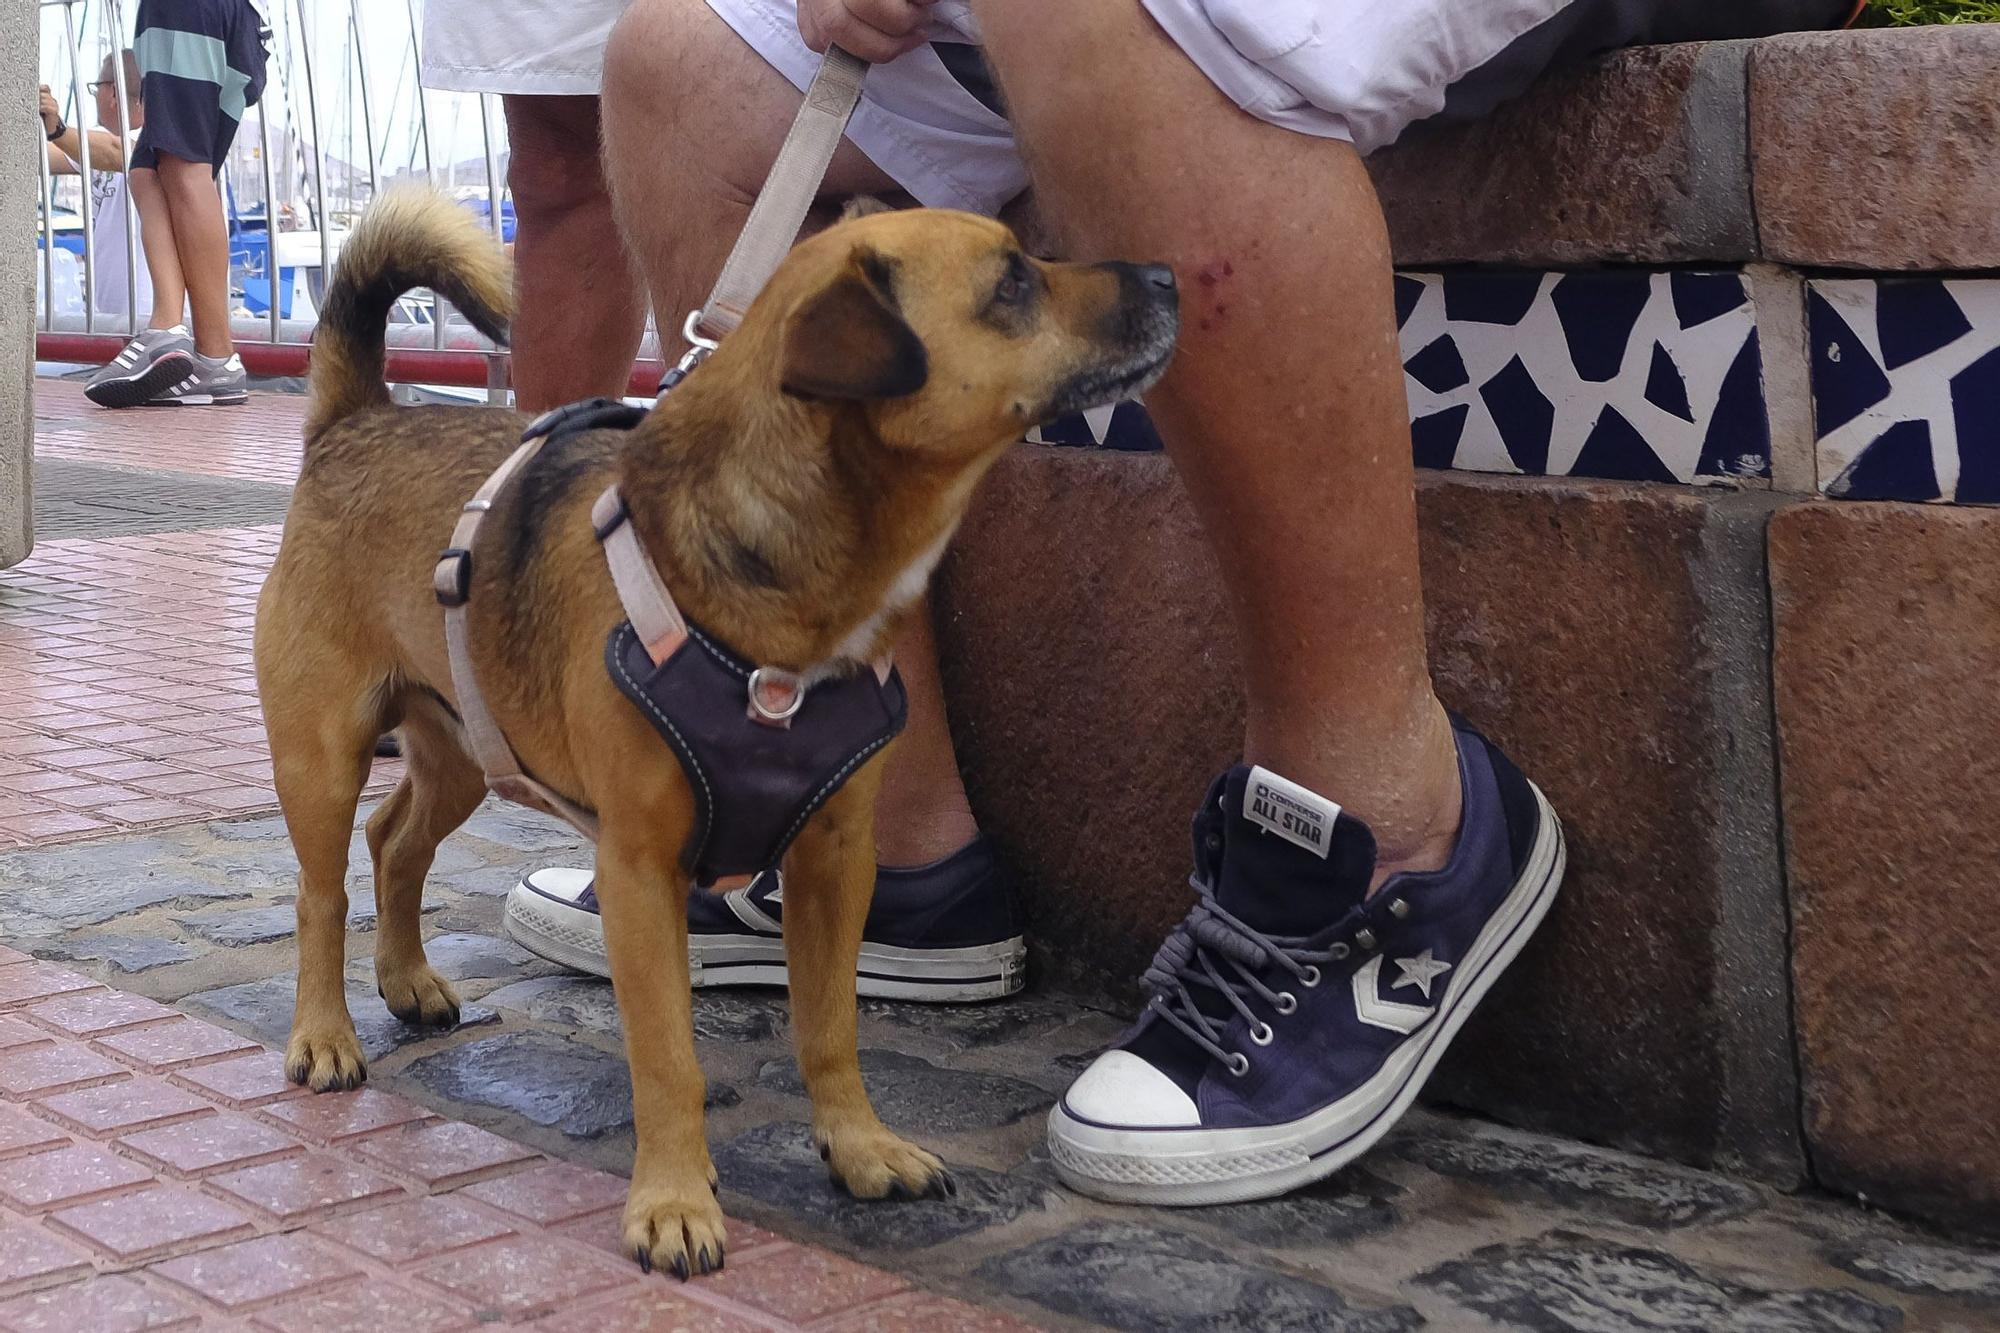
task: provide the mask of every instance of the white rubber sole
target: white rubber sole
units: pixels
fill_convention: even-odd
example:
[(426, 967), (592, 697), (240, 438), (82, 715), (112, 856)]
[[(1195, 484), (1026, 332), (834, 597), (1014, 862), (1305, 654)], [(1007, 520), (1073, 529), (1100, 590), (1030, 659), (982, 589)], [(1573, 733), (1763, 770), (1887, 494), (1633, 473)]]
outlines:
[(1239, 1129), (1119, 1129), (1071, 1117), (1060, 1100), (1050, 1114), (1048, 1139), (1058, 1178), (1077, 1191), (1106, 1201), (1167, 1206), (1209, 1205), (1274, 1197), (1335, 1173), (1370, 1150), (1408, 1110), (1464, 1021), (1531, 937), (1555, 898), (1567, 863), (1561, 821), (1537, 788), (1540, 817), (1536, 849), (1500, 910), (1489, 921), (1460, 965), (1465, 981), (1447, 994), (1436, 1017), (1417, 1035), (1396, 1050), (1372, 1079), (1336, 1103), (1287, 1124)]
[[(863, 997), (944, 1003), (998, 999), (1020, 992), (1025, 982), (1026, 945), (1023, 936), (991, 944), (958, 948), (913, 950), (863, 942), (857, 969), (857, 994)], [(609, 966), (598, 914), (560, 904), (521, 886), (508, 896), (503, 922), (507, 935), (533, 953), (578, 971), (608, 978)], [(782, 939), (748, 934), (690, 938), (690, 974), (693, 987), (785, 986), (787, 976)]]

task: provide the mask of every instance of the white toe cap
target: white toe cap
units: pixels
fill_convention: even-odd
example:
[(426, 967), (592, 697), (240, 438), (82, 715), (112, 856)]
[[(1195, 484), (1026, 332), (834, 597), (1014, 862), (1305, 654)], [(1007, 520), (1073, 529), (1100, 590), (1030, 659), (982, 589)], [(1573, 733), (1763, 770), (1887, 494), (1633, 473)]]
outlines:
[(1063, 1106), (1074, 1116), (1106, 1126), (1141, 1128), (1192, 1128), (1200, 1126), (1199, 1112), (1193, 1100), (1163, 1072), (1129, 1051), (1113, 1050), (1098, 1057), (1070, 1088), (1063, 1099)]
[(525, 887), (545, 896), (567, 904), (574, 904), (593, 883), (594, 873), (589, 869), (558, 867), (546, 867), (530, 873), (524, 881)]

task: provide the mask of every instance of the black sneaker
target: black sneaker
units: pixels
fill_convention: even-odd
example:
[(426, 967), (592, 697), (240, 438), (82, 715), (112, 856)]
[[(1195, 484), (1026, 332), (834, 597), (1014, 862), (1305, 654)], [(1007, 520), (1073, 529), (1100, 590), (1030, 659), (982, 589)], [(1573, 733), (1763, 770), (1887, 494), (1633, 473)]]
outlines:
[[(1011, 883), (989, 841), (981, 835), (962, 850), (923, 867), (879, 869), (859, 960), (856, 992), (865, 997), (941, 1002), (996, 999), (1019, 992), (1025, 981), (1025, 941)], [(785, 985), (787, 977), (782, 938), (783, 881), (772, 872), (730, 893), (695, 892), (689, 899), (690, 971), (693, 986)], [(608, 977), (609, 965), (590, 871), (548, 867), (529, 874), (509, 895), (504, 919), (508, 935), (532, 953), (577, 970)]]
[(1079, 1077), (1050, 1114), (1049, 1139), (1055, 1171), (1072, 1188), (1106, 1200), (1162, 1205), (1225, 1203), (1268, 1197), (1331, 1174), (1372, 1146), (1407, 1110), (1463, 1022), (1535, 931), (1556, 896), (1566, 861), (1561, 825), (1543, 795), (1492, 745), (1460, 723), (1455, 731), (1465, 807), (1458, 844), (1444, 869), (1391, 876), (1370, 898), (1376, 846), (1367, 826), (1318, 794), (1260, 768), (1236, 767), (1217, 780), (1195, 821), (1196, 907), (1163, 946), (1144, 979), (1151, 1000), (1135, 1027)]

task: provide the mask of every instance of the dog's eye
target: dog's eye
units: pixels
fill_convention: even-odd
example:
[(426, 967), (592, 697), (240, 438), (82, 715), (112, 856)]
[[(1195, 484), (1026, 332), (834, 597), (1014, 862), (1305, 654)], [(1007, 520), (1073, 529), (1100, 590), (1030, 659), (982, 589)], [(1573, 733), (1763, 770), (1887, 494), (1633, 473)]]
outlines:
[(1025, 303), (1033, 291), (1033, 276), (1026, 263), (1018, 254), (1010, 257), (1007, 268), (995, 289), (994, 299), (997, 304), (1016, 306)]

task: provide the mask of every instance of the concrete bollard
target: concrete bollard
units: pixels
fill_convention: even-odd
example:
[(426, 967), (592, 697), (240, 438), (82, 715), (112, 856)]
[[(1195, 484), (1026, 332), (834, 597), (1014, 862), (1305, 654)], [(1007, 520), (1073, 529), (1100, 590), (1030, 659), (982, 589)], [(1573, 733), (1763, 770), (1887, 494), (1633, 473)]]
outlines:
[(21, 562), (32, 550), (33, 372), (35, 290), (36, 180), (39, 166), (34, 155), (43, 151), (34, 112), (38, 47), (38, 7), (31, 0), (5, 0), (0, 5), (0, 569)]

